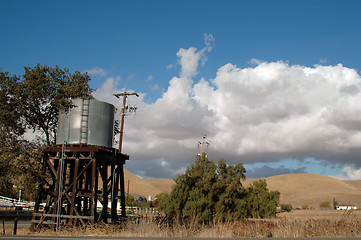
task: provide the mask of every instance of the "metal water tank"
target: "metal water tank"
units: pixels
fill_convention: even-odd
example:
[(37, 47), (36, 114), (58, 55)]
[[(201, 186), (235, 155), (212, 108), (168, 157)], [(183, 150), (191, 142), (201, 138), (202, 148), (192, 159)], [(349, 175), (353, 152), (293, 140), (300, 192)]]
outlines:
[(59, 113), (57, 138), (56, 140), (56, 144), (63, 144), (64, 142), (74, 144), (86, 144), (112, 147), (113, 139), (114, 116), (115, 110), (114, 105), (92, 99), (87, 100), (81, 99), (72, 100), (74, 106), (68, 112), (62, 111)]

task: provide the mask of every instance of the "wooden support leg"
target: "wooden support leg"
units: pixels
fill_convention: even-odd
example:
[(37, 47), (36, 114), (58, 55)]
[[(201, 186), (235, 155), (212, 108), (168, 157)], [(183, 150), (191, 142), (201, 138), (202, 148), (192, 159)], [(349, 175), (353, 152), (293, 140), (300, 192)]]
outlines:
[[(76, 192), (77, 186), (78, 172), (79, 162), (79, 158), (77, 158), (76, 157), (73, 171), (72, 186), (72, 191), (70, 207), (69, 215), (74, 215), (75, 209)], [(69, 221), (72, 222), (74, 221)]]
[(90, 204), (91, 215), (93, 220), (90, 221), (93, 223), (94, 223), (94, 219), (96, 219), (96, 210), (97, 212), (96, 203), (96, 193), (95, 178), (97, 177), (96, 172), (96, 160), (94, 159), (92, 159), (92, 163), (91, 182), (91, 190), (90, 197), (91, 195)]
[(117, 219), (117, 203), (118, 199), (117, 196), (119, 188), (118, 187), (118, 183), (116, 180), (117, 173), (115, 170), (115, 166), (114, 161), (111, 166), (111, 196), (112, 200), (111, 205), (111, 218), (113, 222)]
[(118, 167), (119, 171), (120, 179), (120, 185), (121, 201), (122, 217), (126, 217), (126, 211), (125, 204), (126, 206), (125, 197), (125, 193), (124, 176), (124, 172), (123, 165), (121, 162)]
[(108, 200), (107, 183), (107, 167), (106, 163), (103, 163), (102, 166), (102, 170), (101, 168), (102, 174), (102, 184), (103, 182), (102, 191), (103, 205), (102, 214), (102, 221), (105, 223), (107, 223), (108, 207)]

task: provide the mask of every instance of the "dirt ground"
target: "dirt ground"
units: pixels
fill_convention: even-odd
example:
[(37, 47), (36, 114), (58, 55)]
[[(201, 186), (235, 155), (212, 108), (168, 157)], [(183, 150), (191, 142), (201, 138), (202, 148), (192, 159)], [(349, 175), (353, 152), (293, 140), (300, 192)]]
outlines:
[(358, 219), (361, 219), (361, 210), (321, 210), (311, 209), (309, 210), (294, 210), (290, 212), (286, 212), (278, 214), (277, 216), (278, 218), (299, 219), (327, 219), (334, 220), (341, 219), (347, 217), (354, 217)]

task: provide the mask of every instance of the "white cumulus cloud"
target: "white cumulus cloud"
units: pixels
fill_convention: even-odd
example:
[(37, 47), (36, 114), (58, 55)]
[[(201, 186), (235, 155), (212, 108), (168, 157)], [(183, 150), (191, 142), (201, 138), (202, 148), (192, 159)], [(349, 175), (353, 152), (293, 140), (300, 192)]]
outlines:
[(118, 93), (119, 93), (118, 86), (121, 80), (121, 77), (117, 76), (119, 77), (112, 78), (114, 77), (107, 78), (105, 82), (103, 84), (101, 88), (97, 89), (96, 90), (93, 94), (94, 98), (95, 98), (98, 100), (107, 102), (111, 103), (115, 105), (118, 105), (119, 100), (117, 100), (117, 98), (113, 96), (113, 94)]
[(335, 178), (342, 180), (360, 180), (361, 178), (361, 168), (359, 169), (357, 169), (352, 166), (347, 166), (342, 168), (341, 174), (335, 176)]
[[(137, 101), (138, 113), (126, 118), (126, 131), (123, 150), (131, 156), (131, 161), (145, 163), (137, 166), (141, 168), (147, 166), (148, 175), (155, 177), (163, 172), (158, 168), (164, 167), (164, 176), (169, 177), (171, 172), (176, 172), (190, 164), (198, 150), (197, 143), (205, 133), (212, 144), (206, 151), (213, 161), (223, 157), (230, 163), (241, 161), (245, 163), (274, 161), (287, 158), (303, 159), (309, 157), (325, 160), (331, 163), (352, 164), (360, 168), (359, 157), (361, 153), (361, 79), (356, 70), (345, 67), (341, 64), (334, 66), (312, 66), (290, 65), (286, 62), (262, 62), (255, 59), (251, 60), (257, 66), (246, 68), (241, 68), (231, 62), (219, 68), (214, 78), (210, 80), (200, 77), (196, 79), (198, 68), (205, 50), (192, 47), (178, 50), (177, 56), (181, 69), (180, 75), (170, 79), (168, 88), (155, 103), (147, 104), (141, 99), (128, 98), (130, 102)], [(95, 93), (103, 95), (114, 90), (114, 86), (108, 89), (108, 82)], [(158, 159), (166, 159), (167, 165), (151, 164)]]

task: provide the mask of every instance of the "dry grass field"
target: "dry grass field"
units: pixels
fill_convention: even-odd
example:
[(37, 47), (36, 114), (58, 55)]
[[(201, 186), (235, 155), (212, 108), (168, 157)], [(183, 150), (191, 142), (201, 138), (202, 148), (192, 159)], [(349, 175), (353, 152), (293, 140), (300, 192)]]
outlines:
[[(335, 238), (348, 237), (361, 237), (361, 210), (352, 211), (320, 210), (319, 203), (326, 201), (332, 202), (334, 197), (340, 203), (347, 203), (354, 204), (361, 208), (361, 181), (341, 181), (330, 177), (313, 174), (289, 174), (266, 178), (269, 189), (281, 191), (281, 203), (288, 203), (296, 207), (301, 207), (306, 203), (310, 209), (306, 210), (294, 210), (288, 213), (279, 213), (276, 218), (268, 219), (249, 219), (237, 222), (220, 223), (216, 222), (209, 225), (198, 225), (196, 217), (181, 225), (179, 219), (174, 219), (171, 224), (166, 222), (158, 221), (149, 218), (136, 221), (129, 220), (125, 223), (120, 225), (102, 224), (90, 225), (85, 229), (74, 227), (64, 227), (61, 231), (43, 230), (39, 233), (30, 233), (30, 227), (18, 227), (18, 235), (26, 235), (93, 236), (132, 237), (151, 237), (155, 238), (166, 237), (220, 238), (272, 237), (279, 238), (331, 237)], [(139, 194), (145, 197), (152, 196), (162, 192), (169, 192), (175, 181), (168, 179), (142, 179), (125, 170), (126, 191), (128, 187), (128, 179), (130, 184), (129, 188), (131, 193)], [(248, 187), (255, 179), (248, 179), (243, 183)], [(6, 227), (6, 234), (12, 234), (12, 227)]]
[(361, 211), (359, 210), (351, 210), (347, 211), (343, 210), (326, 210), (314, 209), (311, 209), (307, 210), (294, 210), (290, 212), (277, 213), (277, 219), (301, 220), (313, 219), (318, 220), (340, 220), (342, 219), (351, 217), (361, 221)]
[[(306, 238), (313, 237), (336, 238), (347, 237), (352, 238), (361, 237), (361, 211), (314, 210), (295, 210), (288, 213), (280, 213), (276, 218), (268, 219), (248, 219), (243, 221), (222, 223), (215, 223), (208, 225), (203, 225), (197, 224), (196, 217), (185, 223), (180, 223), (179, 219), (175, 219), (171, 224), (148, 218), (135, 221), (130, 220), (123, 224), (119, 225), (104, 224), (90, 225), (86, 228), (68, 227), (63, 227), (60, 231), (56, 232), (53, 230), (43, 230), (36, 233), (30, 232), (30, 227), (19, 227), (18, 231), (18, 235), (60, 236), (99, 236), (120, 237), (124, 238), (131, 237), (150, 237), (154, 238), (167, 237), (217, 238), (239, 238), (260, 237), (289, 238)], [(13, 230), (11, 227), (6, 227), (6, 234), (11, 235)]]

